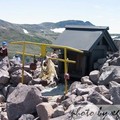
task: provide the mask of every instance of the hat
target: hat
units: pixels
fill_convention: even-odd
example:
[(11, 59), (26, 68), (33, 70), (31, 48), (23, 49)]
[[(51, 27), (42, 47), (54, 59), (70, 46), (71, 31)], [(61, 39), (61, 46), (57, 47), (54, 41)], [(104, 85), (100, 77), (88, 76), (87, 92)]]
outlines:
[(19, 55), (17, 54), (15, 54), (15, 57), (19, 57)]
[(3, 41), (2, 44), (3, 45), (7, 45), (7, 42)]

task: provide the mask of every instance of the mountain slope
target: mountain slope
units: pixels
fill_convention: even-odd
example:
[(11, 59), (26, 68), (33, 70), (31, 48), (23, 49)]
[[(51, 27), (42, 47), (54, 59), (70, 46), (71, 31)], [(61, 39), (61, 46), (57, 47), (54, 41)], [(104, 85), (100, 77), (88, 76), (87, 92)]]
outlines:
[(68, 20), (66, 21), (61, 21), (56, 23), (51, 27), (54, 28), (65, 28), (66, 25), (84, 25), (87, 26), (85, 25), (93, 26), (93, 24), (89, 22), (85, 22), (78, 20)]
[(46, 43), (50, 43), (50, 41), (44, 38), (40, 37), (39, 38), (36, 34), (36, 36), (31, 34), (26, 34), (24, 30), (26, 30), (22, 28), (21, 25), (15, 24), (10, 23), (2, 20), (0, 20), (0, 41), (4, 39), (4, 40), (9, 41), (24, 41), (24, 40), (28, 41), (43, 42), (44, 41)]
[(20, 25), (22, 29), (23, 28), (29, 30), (27, 31), (36, 32), (40, 32), (44, 30), (46, 31), (51, 29), (58, 28), (65, 28), (66, 25), (84, 25), (95, 26), (93, 24), (88, 21), (85, 22), (80, 20), (65, 20), (67, 21), (62, 21), (54, 23), (52, 22), (44, 22), (40, 24), (30, 24), (32, 25), (28, 24), (24, 24)]
[[(52, 31), (52, 29), (59, 28), (65, 28), (66, 25), (94, 25), (88, 21), (86, 22), (85, 22), (78, 20), (73, 20), (61, 21), (56, 23), (50, 22), (46, 22), (39, 24), (16, 24), (10, 23), (6, 21), (2, 20), (0, 20), (0, 42), (3, 41), (7, 41), (8, 43), (12, 41), (29, 41), (43, 43), (52, 43), (52, 41), (53, 41), (57, 38), (60, 33), (55, 33), (57, 32)], [(18, 51), (23, 48), (19, 47), (21, 46), (13, 47), (9, 46), (9, 50), (14, 52), (18, 50)], [(37, 48), (34, 47), (28, 46), (28, 51), (40, 51), (35, 49)]]
[(23, 24), (19, 26), (23, 29), (26, 29), (29, 33), (33, 35), (37, 35), (38, 37), (42, 37), (48, 39), (52, 41), (56, 39), (58, 37), (59, 33), (56, 33), (51, 30), (51, 29), (60, 28), (65, 28), (66, 25), (84, 25), (93, 26), (93, 24), (88, 21), (85, 22), (80, 20), (65, 20), (67, 21), (62, 21), (54, 23), (52, 22), (44, 22), (40, 24), (30, 24), (32, 25), (28, 24)]

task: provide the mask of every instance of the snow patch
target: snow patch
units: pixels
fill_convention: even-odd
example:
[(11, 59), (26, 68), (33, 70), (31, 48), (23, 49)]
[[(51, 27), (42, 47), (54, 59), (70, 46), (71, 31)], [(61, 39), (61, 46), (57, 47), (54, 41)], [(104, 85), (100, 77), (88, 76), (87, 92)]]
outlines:
[(50, 30), (57, 33), (61, 33), (66, 29), (64, 28), (54, 28), (56, 29), (52, 29)]
[(25, 29), (23, 29), (23, 32), (26, 34), (30, 33)]

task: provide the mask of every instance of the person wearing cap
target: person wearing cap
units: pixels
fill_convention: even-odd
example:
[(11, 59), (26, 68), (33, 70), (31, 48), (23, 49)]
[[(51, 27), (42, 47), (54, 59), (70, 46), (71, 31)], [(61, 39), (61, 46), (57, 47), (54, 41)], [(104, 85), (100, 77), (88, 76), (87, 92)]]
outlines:
[(21, 63), (21, 59), (19, 55), (17, 54), (16, 53), (14, 57), (13, 55), (13, 59), (18, 63)]
[(0, 48), (0, 56), (3, 58), (7, 56), (8, 56), (7, 44), (8, 43), (4, 41), (3, 43), (2, 41), (2, 46)]
[(3, 41), (1, 46), (0, 49), (0, 62), (3, 62), (1, 63), (5, 65), (9, 68), (10, 67), (8, 55), (7, 44), (7, 42)]

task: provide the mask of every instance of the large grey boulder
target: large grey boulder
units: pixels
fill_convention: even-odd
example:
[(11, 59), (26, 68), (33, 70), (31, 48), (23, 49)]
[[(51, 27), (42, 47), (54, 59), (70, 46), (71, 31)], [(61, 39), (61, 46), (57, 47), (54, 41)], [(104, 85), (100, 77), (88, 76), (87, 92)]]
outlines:
[(36, 107), (38, 116), (40, 119), (41, 120), (49, 120), (53, 113), (54, 113), (54, 109), (52, 107), (50, 103), (46, 103), (45, 102), (38, 104)]
[(81, 83), (81, 82), (76, 81), (72, 83), (70, 87), (68, 92), (73, 93), (71, 94), (76, 94), (76, 90), (79, 88), (82, 89), (91, 88), (95, 86), (95, 85), (82, 84)]
[(101, 85), (97, 86), (93, 89), (104, 96), (105, 98), (110, 99), (110, 96), (109, 89), (107, 89), (104, 85)]
[(112, 101), (109, 100), (99, 93), (95, 91), (94, 92), (90, 94), (87, 98), (87, 100), (97, 105), (112, 105), (113, 104)]
[(15, 120), (19, 118), (22, 114), (30, 114), (36, 112), (36, 105), (37, 105), (42, 102), (42, 99), (40, 91), (35, 87), (33, 86), (28, 86), (20, 83), (15, 89), (8, 97), (7, 99), (7, 103), (6, 110), (7, 108), (7, 113), (9, 120)]
[(110, 89), (111, 100), (113, 103), (114, 104), (120, 104), (120, 84), (116, 83), (118, 82), (112, 81), (111, 81), (109, 85)]
[[(17, 70), (12, 73), (11, 72), (11, 76), (10, 74), (11, 78), (10, 82), (17, 85), (17, 84), (21, 82), (22, 76), (22, 71), (23, 70), (19, 69)], [(32, 75), (29, 73), (25, 71), (24, 72), (24, 79), (23, 83), (26, 84), (28, 84), (32, 79)]]
[(0, 103), (5, 102), (5, 98), (1, 93), (0, 96)]
[(89, 86), (88, 88), (80, 89), (82, 88), (77, 88), (76, 91), (76, 95), (79, 96), (83, 95), (88, 94), (95, 89), (93, 88), (95, 87), (91, 87), (91, 89)]
[(106, 61), (103, 65), (99, 66), (99, 70), (103, 69), (109, 66), (109, 63), (107, 62)]
[(97, 84), (100, 74), (101, 73), (97, 70), (93, 70), (95, 71), (91, 71), (89, 75), (90, 80), (95, 84)]
[(0, 69), (0, 84), (4, 84), (4, 85), (8, 83), (9, 81), (10, 76), (9, 75), (8, 71)]
[(113, 58), (115, 59), (111, 60), (110, 65), (113, 65), (120, 66), (120, 55), (119, 57), (115, 57)]
[(69, 98), (65, 99), (67, 100), (63, 100), (61, 104), (63, 105), (65, 109), (68, 109), (69, 106), (75, 102), (71, 100), (73, 99)]
[(99, 79), (98, 84), (104, 85), (108, 85), (110, 81), (115, 81), (119, 83), (120, 83), (120, 66), (110, 66), (105, 68), (104, 68), (101, 75), (100, 75)]
[(71, 92), (77, 88), (80, 88), (82, 86), (81, 83), (81, 82), (76, 81), (72, 83), (69, 89), (69, 92)]
[[(2, 58), (2, 60), (0, 62), (0, 68), (4, 70), (8, 71), (10, 67), (9, 63), (9, 59), (7, 55), (6, 57)], [(0, 57), (0, 59), (1, 59), (1, 58)]]
[(59, 107), (58, 105), (58, 107), (54, 109), (54, 111), (52, 115), (53, 118), (61, 116), (65, 114), (65, 112), (63, 108), (64, 107), (60, 105)]
[[(23, 68), (19, 67), (21, 66), (18, 66), (14, 67), (10, 67), (9, 71), (8, 69), (9, 74), (11, 74), (16, 71)], [(24, 66), (24, 69), (26, 72), (25, 68)]]
[(93, 84), (91, 80), (90, 81), (89, 76), (85, 76), (81, 78), (81, 83), (84, 84), (92, 85)]
[(8, 86), (5, 86), (2, 90), (3, 95), (7, 98), (7, 96), (16, 88), (10, 85), (6, 85)]
[(105, 71), (109, 73), (113, 71), (115, 67), (116, 68), (117, 67), (112, 65), (110, 66), (105, 67), (100, 70), (100, 76), (104, 71), (105, 73)]

